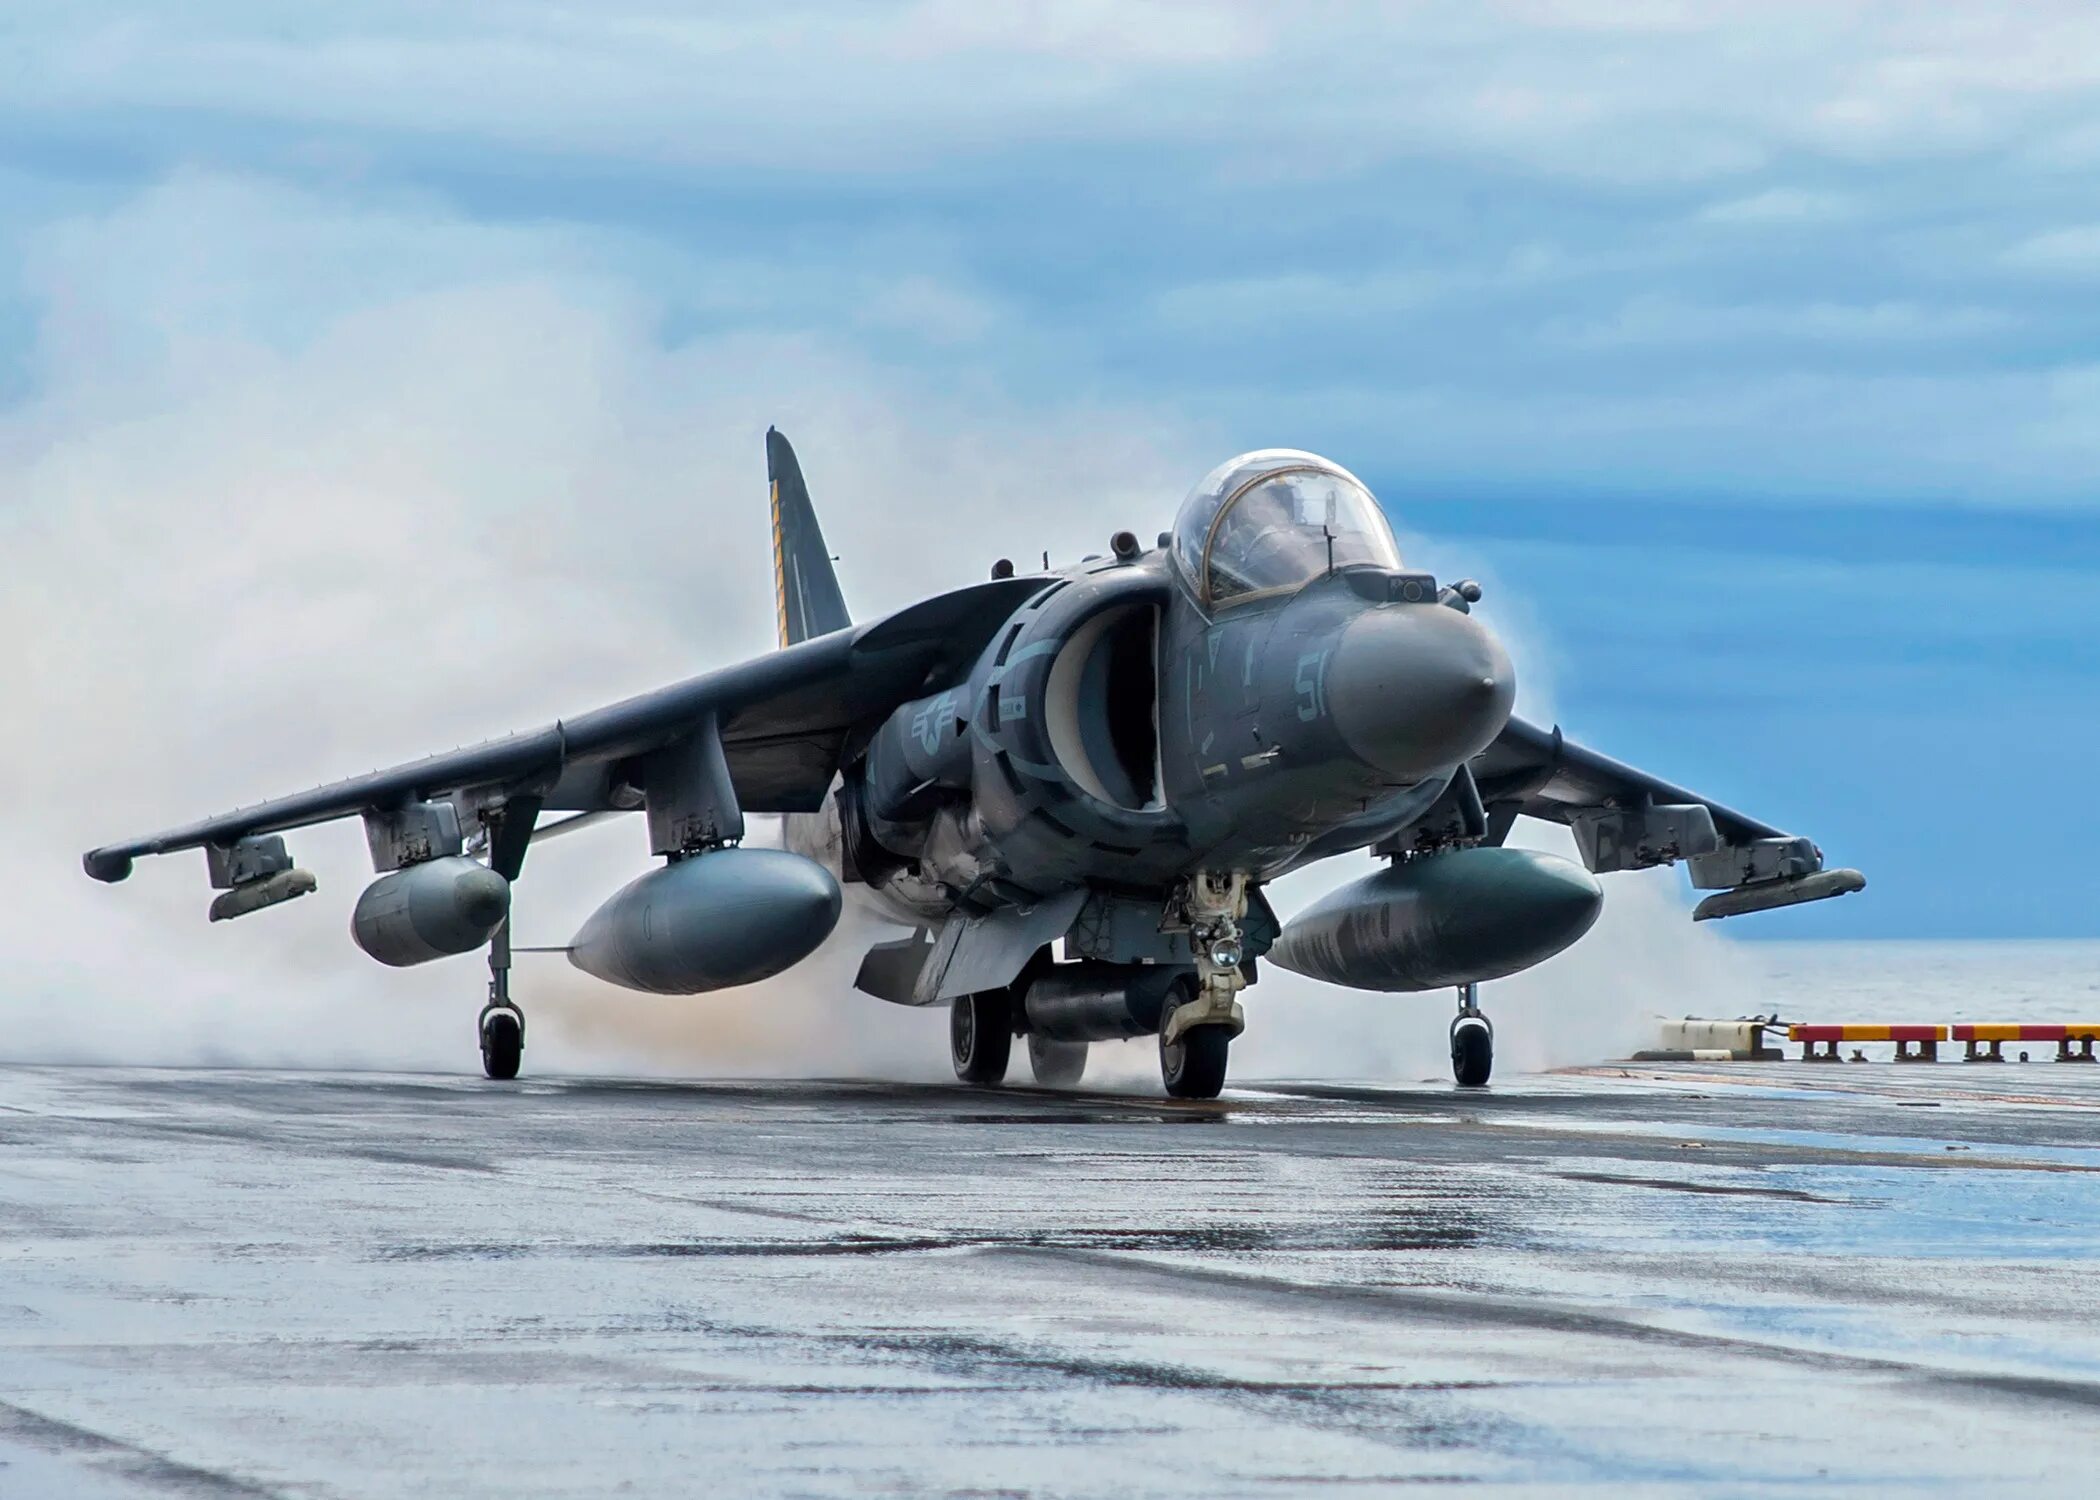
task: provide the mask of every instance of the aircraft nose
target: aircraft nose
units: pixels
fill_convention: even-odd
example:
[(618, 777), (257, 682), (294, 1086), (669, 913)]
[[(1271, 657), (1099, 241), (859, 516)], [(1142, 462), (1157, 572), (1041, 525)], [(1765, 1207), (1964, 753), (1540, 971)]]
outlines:
[(1469, 759), (1492, 742), (1508, 721), (1514, 702), (1514, 669), (1496, 637), (1467, 614), (1438, 605), (1391, 605), (1368, 610), (1345, 627), (1336, 645), (1326, 676), (1327, 703), (1343, 743), (1362, 761), (1399, 780), (1417, 779)]

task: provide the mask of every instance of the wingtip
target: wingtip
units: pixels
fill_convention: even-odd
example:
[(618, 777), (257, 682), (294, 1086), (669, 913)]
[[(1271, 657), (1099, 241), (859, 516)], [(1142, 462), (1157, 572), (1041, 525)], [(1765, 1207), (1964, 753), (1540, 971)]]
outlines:
[(133, 863), (130, 857), (99, 849), (83, 854), (82, 862), (85, 873), (95, 880), (105, 883), (115, 883), (126, 879), (132, 871)]
[(1765, 881), (1714, 892), (1699, 903), (1693, 913), (1693, 921), (1705, 921), (1778, 909), (1857, 893), (1867, 886), (1863, 872), (1849, 868), (1836, 868), (1778, 880)]

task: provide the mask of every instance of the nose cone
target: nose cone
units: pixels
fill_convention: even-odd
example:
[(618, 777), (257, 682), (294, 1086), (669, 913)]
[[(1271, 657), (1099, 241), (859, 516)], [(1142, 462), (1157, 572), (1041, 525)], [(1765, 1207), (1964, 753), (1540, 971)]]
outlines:
[(1326, 677), (1327, 699), (1337, 730), (1349, 750), (1366, 763), (1399, 780), (1414, 780), (1460, 763), (1485, 748), (1503, 730), (1514, 704), (1514, 670), (1509, 658), (1495, 637), (1468, 614), (1436, 605), (1393, 605), (1370, 609), (1346, 626), (1335, 648)]
[(1588, 932), (1601, 914), (1604, 893), (1593, 875), (1577, 864), (1535, 850), (1478, 849), (1464, 852), (1468, 859), (1448, 864), (1445, 891), (1450, 910), (1445, 929), (1449, 940), (1479, 967), (1507, 972), (1532, 966), (1564, 950)]

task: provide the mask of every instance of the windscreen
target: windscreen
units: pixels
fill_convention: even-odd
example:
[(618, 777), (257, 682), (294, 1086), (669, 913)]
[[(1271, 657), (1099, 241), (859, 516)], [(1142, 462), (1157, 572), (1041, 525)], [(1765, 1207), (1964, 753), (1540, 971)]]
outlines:
[(1398, 570), (1401, 558), (1384, 514), (1366, 490), (1347, 475), (1311, 466), (1282, 470), (1262, 477), (1229, 496), (1210, 529), (1201, 562), (1204, 597), (1215, 604), (1295, 588), (1333, 569), (1363, 563)]

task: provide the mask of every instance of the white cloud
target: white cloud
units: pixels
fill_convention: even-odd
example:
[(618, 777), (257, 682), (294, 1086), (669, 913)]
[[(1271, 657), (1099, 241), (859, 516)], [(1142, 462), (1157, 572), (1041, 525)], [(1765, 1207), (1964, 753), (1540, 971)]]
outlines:
[(1289, 14), (1245, 0), (1193, 6), (1057, 0), (994, 8), (939, 0), (881, 6), (786, 3), (732, 17), (627, 0), (606, 6), (371, 6), (259, 14), (248, 4), (201, 4), (159, 20), (111, 5), (47, 6), (15, 28), (7, 96), (16, 110), (69, 116), (103, 110), (207, 111), (324, 133), (344, 129), (427, 136), (570, 155), (609, 154), (642, 162), (878, 169), (966, 158), (1030, 143), (1175, 144), (1199, 149), (1223, 166), (1291, 153), (1310, 171), (1320, 162), (1482, 155), (1584, 180), (1663, 182), (1731, 177), (1803, 148), (1863, 160), (1989, 150), (2066, 128), (2066, 111), (2090, 114), (2100, 74), (2100, 17), (2074, 0), (2034, 0), (2014, 12), (1977, 0), (1922, 7), (1899, 0), (1775, 0), (1707, 5), (1431, 0), (1416, 4), (1330, 3)]
[(2003, 264), (2016, 270), (2053, 276), (2088, 278), (2100, 276), (2100, 224), (2088, 224), (2051, 231), (2030, 237), (2009, 248), (2001, 258)]
[(1686, 345), (1737, 346), (1749, 351), (1776, 343), (1823, 344), (1834, 346), (1942, 342), (2002, 332), (2015, 324), (2009, 315), (1989, 308), (1927, 305), (1907, 302), (1710, 305), (1690, 303), (1672, 297), (1644, 295), (1599, 318), (1577, 317), (1555, 321), (1541, 330), (1542, 340), (1588, 350)]
[(1853, 209), (1848, 199), (1838, 194), (1782, 187), (1714, 203), (1701, 211), (1697, 217), (1704, 222), (1726, 225), (1757, 226), (1778, 226), (1826, 223), (1846, 217)]
[[(1379, 451), (1384, 469), (1432, 486), (1446, 475), (1535, 488), (1540, 495), (1566, 494), (1571, 480), (1644, 495), (1818, 497), (1834, 494), (1901, 507), (1921, 500), (2087, 506), (2100, 479), (2100, 463), (2075, 371), (1942, 368), (1833, 369), (1819, 356), (1801, 355), (1743, 370), (1738, 359), (1652, 380), (1583, 380), (1578, 368), (1561, 390), (1524, 390), (1499, 400), (1434, 379), (1370, 388), (1315, 384), (1259, 398), (1262, 430), (1303, 434), (1310, 446), (1342, 455)], [(1659, 369), (1674, 373), (1682, 344), (1664, 346)]]

